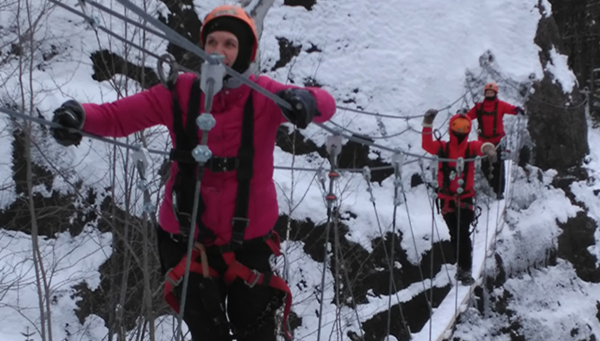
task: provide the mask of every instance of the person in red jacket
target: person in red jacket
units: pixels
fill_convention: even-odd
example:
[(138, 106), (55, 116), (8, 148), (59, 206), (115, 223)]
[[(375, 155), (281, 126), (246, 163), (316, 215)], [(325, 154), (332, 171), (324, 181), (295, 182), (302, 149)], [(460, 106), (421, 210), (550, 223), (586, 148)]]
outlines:
[[(156, 125), (163, 125), (168, 128), (173, 145), (171, 171), (160, 210), (157, 234), (162, 270), (167, 276), (165, 283), (165, 298), (177, 312), (182, 291), (180, 283), (186, 259), (187, 239), (185, 233), (194, 225), (196, 242), (184, 313), (184, 319), (194, 340), (229, 341), (231, 332), (241, 341), (276, 341), (275, 311), (282, 303), (282, 292), (287, 293), (286, 309), (288, 313), (291, 296), (285, 282), (271, 271), (269, 257), (280, 250), (273, 230), (279, 213), (275, 186), (273, 181), (275, 140), (278, 126), (288, 119), (300, 128), (305, 128), (311, 121), (324, 122), (330, 119), (336, 110), (334, 98), (325, 90), (314, 87), (303, 88), (280, 83), (265, 76), (250, 76), (250, 64), (255, 59), (258, 43), (254, 20), (241, 7), (226, 5), (216, 8), (205, 18), (200, 34), (202, 47), (207, 54), (217, 53), (224, 56), (223, 63), (291, 104), (292, 110), (280, 108), (272, 100), (229, 76), (224, 77), (223, 89), (214, 96), (211, 113), (216, 122), (208, 134), (207, 144), (213, 155), (205, 165), (201, 181), (201, 198), (196, 222), (190, 221), (198, 163), (192, 157), (191, 150), (198, 145), (202, 133), (196, 125), (195, 119), (204, 107), (205, 93), (200, 94), (198, 80), (194, 74), (180, 74), (171, 90), (161, 84), (137, 94), (106, 104), (80, 104), (73, 100), (68, 101), (55, 111), (53, 121), (64, 126), (103, 136), (122, 137)], [(53, 136), (62, 146), (78, 145), (83, 136), (64, 129), (53, 129)]]
[[(492, 143), (497, 149), (500, 142), (505, 135), (503, 120), (504, 114), (516, 115), (525, 113), (521, 107), (514, 106), (497, 98), (498, 92), (498, 86), (494, 83), (487, 83), (484, 88), (484, 101), (476, 103), (475, 106), (468, 111), (467, 116), (472, 120), (477, 119), (479, 140)], [(491, 164), (485, 160), (482, 164), (482, 170), (486, 176), (490, 185), (495, 193), (498, 200), (504, 199), (505, 181), (505, 171), (503, 161), (499, 156), (497, 162)], [(499, 154), (502, 151), (498, 150)], [(490, 167), (492, 168), (490, 173)]]
[[(437, 194), (438, 200), (437, 204), (448, 227), (457, 262), (457, 270), (456, 277), (463, 285), (471, 285), (474, 281), (471, 274), (472, 262), (472, 247), (470, 235), (470, 226), (475, 217), (473, 199), (475, 195), (474, 184), (474, 177), (475, 169), (474, 162), (464, 162), (463, 170), (457, 161), (442, 160), (438, 164), (438, 187)], [(486, 155), (490, 160), (495, 161), (497, 156), (493, 143), (481, 141), (468, 141), (468, 136), (471, 130), (471, 120), (466, 115), (459, 113), (451, 117), (449, 125), (449, 141), (433, 140), (432, 125), (438, 110), (431, 109), (426, 112), (423, 120), (422, 141), (422, 148), (429, 153), (436, 155), (442, 159), (472, 159), (477, 156)]]

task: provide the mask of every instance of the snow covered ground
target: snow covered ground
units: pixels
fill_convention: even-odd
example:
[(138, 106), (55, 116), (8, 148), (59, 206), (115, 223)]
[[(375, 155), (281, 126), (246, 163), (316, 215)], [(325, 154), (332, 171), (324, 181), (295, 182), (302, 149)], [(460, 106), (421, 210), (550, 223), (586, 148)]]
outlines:
[[(270, 70), (280, 58), (277, 37), (285, 37), (295, 45), (302, 45), (302, 52), (285, 67), (266, 73), (278, 81), (302, 84), (309, 78), (314, 79), (333, 94), (339, 104), (392, 115), (419, 115), (429, 108), (452, 107), (441, 112), (435, 124), (443, 133), (447, 130), (446, 119), (460, 108), (473, 106), (473, 97), (480, 100), (481, 86), (488, 81), (498, 81), (501, 99), (519, 105), (523, 100), (507, 81), (529, 84), (531, 75), (538, 80), (544, 75), (538, 56), (539, 48), (533, 42), (540, 15), (537, 0), (449, 1), (425, 0), (386, 0), (318, 1), (312, 11), (283, 5), (283, 0), (276, 0), (265, 20), (260, 49), (260, 70)], [(89, 57), (92, 52), (109, 47), (120, 54), (125, 51), (123, 45), (110, 40), (106, 34), (93, 32), (79, 17), (56, 8), (43, 20), (36, 36), (41, 42), (36, 62), (43, 66), (33, 70), (29, 92), (38, 93), (33, 102), (48, 119), (54, 109), (67, 98), (100, 103), (117, 99), (117, 94), (109, 82), (98, 83), (91, 78), (93, 72)], [(100, 340), (105, 339), (106, 329), (99, 318), (92, 316), (81, 327), (72, 310), (75, 306), (70, 286), (83, 280), (92, 288), (98, 283), (98, 266), (110, 256), (110, 237), (91, 230), (72, 240), (59, 239), (43, 241), (49, 264), (59, 263), (51, 288), (57, 297), (54, 313), (55, 339)], [(515, 262), (535, 260), (557, 236), (556, 219), (563, 221), (577, 212), (562, 192), (530, 181), (515, 168), (513, 172), (515, 183), (512, 187), (515, 203), (506, 213), (509, 228), (504, 228), (498, 237), (505, 252), (515, 254)], [(25, 235), (2, 232), (0, 240), (0, 269), (4, 271), (0, 285), (16, 276), (22, 276), (22, 286), (8, 288), (0, 306), (0, 319), (10, 322), (0, 325), (0, 340), (23, 341), (21, 333), (40, 324), (35, 283), (31, 276), (31, 247)], [(415, 264), (434, 241), (450, 239), (443, 220), (436, 216), (438, 232), (431, 236), (431, 206), (425, 186), (410, 187), (411, 174), (422, 172), (417, 161), (404, 166), (402, 178), (407, 198), (398, 211), (399, 227), (405, 236), (401, 246)], [(113, 147), (86, 138), (78, 148), (64, 148), (53, 142), (47, 142), (49, 151), (62, 169), (74, 172), (88, 187), (103, 188), (109, 184), (111, 169), (124, 167), (126, 157), (113, 158)], [(285, 245), (291, 260), (290, 283), (296, 303), (294, 310), (304, 321), (296, 333), (297, 339), (316, 340), (318, 296), (322, 264), (313, 261), (296, 245)], [(332, 121), (350, 130), (375, 137), (377, 143), (422, 155), (419, 132), (421, 118), (405, 119), (380, 118), (339, 110)], [(312, 172), (277, 170), (275, 174), (281, 213), (322, 223), (327, 218), (323, 194)], [(370, 250), (371, 239), (380, 235), (365, 181), (361, 175), (344, 173), (337, 190), (343, 207), (355, 213), (347, 238)], [(569, 274), (568, 264), (558, 268), (538, 271), (531, 278), (510, 280), (507, 284), (515, 293), (545, 291), (562, 284), (562, 270)], [(384, 233), (391, 229), (394, 186), (392, 177), (372, 185)], [(0, 99), (17, 98), (20, 78), (11, 73), (17, 65), (15, 61), (0, 67)], [(276, 149), (275, 165), (314, 168), (329, 165), (313, 155), (295, 156)], [(553, 52), (552, 72), (565, 91), (572, 89), (574, 79), (563, 56)], [(140, 43), (140, 33), (105, 14), (93, 11), (103, 25)], [(12, 160), (11, 138), (6, 119), (0, 119), (0, 160)], [(357, 307), (361, 322), (387, 308), (387, 298), (373, 298), (370, 303)], [(588, 296), (598, 292), (593, 285), (590, 290), (570, 291), (558, 300), (580, 301), (589, 310), (593, 304)], [(322, 335), (331, 336), (336, 312), (335, 305), (325, 305)], [(343, 309), (344, 331), (360, 332), (354, 311)], [(319, 145), (324, 144), (327, 133), (313, 124), (303, 133)], [(422, 284), (416, 284), (394, 295), (394, 302), (408, 300), (422, 290)], [(224, 0), (197, 0), (194, 7), (201, 17)], [(11, 162), (1, 161), (0, 166), (0, 186), (11, 181)], [(574, 191), (591, 203), (598, 200), (589, 186), (578, 184)], [(166, 42), (149, 36), (145, 45), (150, 51), (165, 52)], [(486, 322), (463, 333), (485, 341)], [(10, 188), (0, 192), (0, 209), (16, 200)], [(163, 128), (149, 147), (163, 150), (166, 139)], [(0, 9), (0, 19), (12, 23), (15, 9)], [(41, 53), (51, 50), (53, 45), (59, 48), (58, 56), (44, 62)], [(148, 1), (148, 12), (167, 11), (159, 1)], [(552, 322), (543, 302), (539, 302), (541, 318), (533, 321)], [(489, 210), (490, 224), (495, 225), (500, 207)], [(590, 144), (600, 143), (600, 133), (590, 130)], [(592, 151), (590, 169), (598, 169), (599, 156)], [(514, 310), (525, 312), (530, 303), (522, 300)], [(599, 205), (590, 204), (591, 214), (600, 219)], [(130, 94), (140, 90), (135, 83), (124, 86)], [(516, 117), (506, 117), (506, 127), (515, 127)], [(115, 1), (103, 0), (103, 4), (122, 10)], [(503, 79), (492, 78), (488, 67), (500, 73)], [(481, 60), (493, 54), (493, 61), (482, 67)], [(333, 291), (329, 284), (325, 302), (331, 302)], [(541, 1), (546, 14), (551, 13), (550, 3)], [(125, 172), (116, 173), (118, 183), (124, 183)], [(539, 287), (524, 285), (526, 280), (539, 282)], [(132, 61), (141, 55), (135, 51), (128, 51)], [(160, 165), (160, 157), (154, 157), (153, 171)], [(56, 190), (67, 190), (64, 183), (56, 183)], [(553, 173), (548, 171), (544, 183), (550, 183)], [(170, 339), (168, 327), (164, 327), (164, 340)], [(440, 272), (435, 281), (447, 278), (447, 274)], [(383, 151), (382, 157), (389, 162), (391, 155)], [(155, 67), (155, 61), (150, 58), (145, 65)], [(117, 77), (115, 84), (124, 85), (124, 79)], [(531, 335), (537, 335), (536, 326), (532, 324)], [(408, 129), (412, 129), (398, 136), (385, 138)], [(307, 52), (314, 45), (320, 52)], [(515, 233), (521, 243), (513, 243)], [(485, 254), (485, 250), (477, 249), (476, 254)]]

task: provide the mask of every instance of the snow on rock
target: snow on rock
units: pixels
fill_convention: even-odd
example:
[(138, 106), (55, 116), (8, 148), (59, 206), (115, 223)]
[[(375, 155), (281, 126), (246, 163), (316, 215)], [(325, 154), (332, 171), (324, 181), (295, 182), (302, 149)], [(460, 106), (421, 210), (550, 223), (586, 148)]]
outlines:
[[(73, 329), (68, 328), (70, 332), (84, 331), (75, 322), (76, 300), (73, 296), (74, 291), (71, 287), (84, 281), (92, 289), (98, 286), (101, 278), (97, 268), (112, 254), (110, 234), (101, 234), (95, 229), (88, 229), (73, 239), (69, 233), (63, 233), (55, 239), (40, 239), (40, 255), (44, 265), (52, 302), (54, 337), (66, 338), (67, 334), (63, 327), (67, 324), (71, 324)], [(2, 297), (0, 308), (0, 318), (3, 322), (0, 326), (0, 340), (20, 340), (27, 327), (32, 330), (40, 326), (39, 315), (38, 296), (31, 238), (22, 233), (0, 230), (0, 258), (2, 262), (0, 268), (0, 290)]]
[(572, 92), (573, 88), (577, 83), (577, 80), (571, 69), (568, 66), (568, 56), (558, 53), (554, 47), (549, 51), (551, 60), (546, 66), (546, 70), (552, 73), (554, 77), (554, 81), (559, 83), (561, 87), (566, 94)]
[[(578, 278), (570, 264), (560, 260), (558, 265), (541, 269), (532, 269), (527, 273), (522, 273), (518, 277), (507, 279), (503, 289), (497, 289), (493, 294), (493, 300), (499, 305), (506, 305), (505, 311), (510, 312), (504, 315), (492, 314), (489, 318), (482, 319), (480, 315), (476, 313), (475, 308), (462, 316), (462, 323), (458, 325), (454, 336), (466, 341), (485, 340), (511, 340), (511, 336), (504, 334), (503, 329), (512, 329), (512, 337), (518, 336), (525, 340), (587, 340), (594, 339), (591, 334), (600, 335), (600, 325), (596, 317), (597, 311), (597, 299), (600, 292), (600, 285), (587, 283)], [(511, 300), (506, 301), (507, 295)]]
[[(589, 175), (588, 181), (574, 182), (570, 188), (574, 195), (576, 200), (584, 205), (587, 211), (587, 215), (596, 221), (596, 225), (600, 227), (600, 170), (600, 154), (597, 148), (591, 147), (589, 156), (586, 160), (585, 168)], [(596, 228), (595, 235), (595, 244), (589, 247), (588, 251), (594, 255), (597, 259), (597, 266), (600, 266), (600, 229)], [(590, 129), (588, 133), (588, 138), (590, 146), (596, 146), (600, 145), (600, 132), (596, 129)], [(593, 123), (590, 119), (587, 124), (592, 127)]]
[(556, 239), (560, 233), (557, 222), (565, 223), (570, 217), (574, 217), (582, 208), (572, 205), (562, 190), (547, 187), (552, 177), (553, 171), (546, 171), (546, 184), (540, 183), (536, 186), (532, 186), (535, 180), (530, 183), (518, 183), (513, 185), (514, 189), (521, 188), (521, 193), (528, 196), (534, 194), (535, 198), (527, 208), (518, 210), (510, 209), (506, 211), (506, 225), (499, 234), (496, 247), (497, 252), (502, 258), (507, 275), (525, 270), (533, 266), (546, 263), (551, 252), (556, 251)]

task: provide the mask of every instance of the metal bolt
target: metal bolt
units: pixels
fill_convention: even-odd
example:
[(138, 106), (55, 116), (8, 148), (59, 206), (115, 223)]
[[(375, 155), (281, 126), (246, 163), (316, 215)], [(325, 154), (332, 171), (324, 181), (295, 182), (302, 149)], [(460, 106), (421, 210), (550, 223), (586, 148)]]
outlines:
[(202, 163), (206, 163), (212, 156), (212, 151), (207, 147), (209, 146), (202, 145), (198, 145), (193, 149), (192, 154), (193, 157), (197, 162)]
[(215, 126), (216, 122), (212, 114), (208, 113), (203, 113), (196, 119), (196, 123), (200, 129), (204, 131), (208, 131), (212, 129)]

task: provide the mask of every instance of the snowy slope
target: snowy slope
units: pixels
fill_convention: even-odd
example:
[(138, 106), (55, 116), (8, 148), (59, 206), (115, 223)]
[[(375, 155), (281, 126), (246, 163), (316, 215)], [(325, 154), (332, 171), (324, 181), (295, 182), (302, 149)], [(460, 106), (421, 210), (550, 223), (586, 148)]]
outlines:
[[(442, 132), (446, 131), (445, 120), (459, 108), (473, 105), (473, 97), (479, 100), (481, 84), (491, 80), (499, 82), (501, 99), (519, 104), (523, 101), (505, 80), (528, 83), (532, 74), (538, 81), (544, 74), (538, 58), (539, 48), (532, 43), (540, 16), (536, 0), (438, 1), (382, 0), (318, 1), (312, 11), (283, 5), (283, 0), (276, 0), (265, 20), (260, 49), (260, 70), (270, 70), (280, 58), (277, 37), (285, 37), (295, 45), (302, 45), (302, 52), (285, 67), (266, 73), (279, 81), (302, 84), (310, 77), (332, 93), (340, 105), (351, 100), (348, 105), (370, 111), (400, 115), (419, 115), (429, 108), (442, 108), (455, 103), (449, 110), (440, 112), (436, 125)], [(56, 57), (33, 70), (32, 92), (45, 91), (33, 101), (45, 116), (50, 119), (52, 110), (68, 97), (93, 102), (111, 101), (119, 97), (109, 83), (93, 81), (89, 54), (107, 47), (121, 53), (126, 49), (101, 32), (97, 34), (77, 17), (60, 9), (54, 9), (46, 18), (36, 36), (41, 41), (40, 52), (50, 50), (52, 44), (64, 47)], [(398, 211), (399, 227), (405, 237), (401, 246), (415, 265), (434, 241), (450, 239), (443, 220), (436, 215), (437, 232), (431, 237), (431, 207), (425, 186), (409, 187), (412, 173), (421, 173), (417, 162), (404, 166), (403, 179), (407, 200)], [(79, 148), (63, 148), (50, 141), (51, 149), (61, 168), (75, 172), (87, 187), (104, 188), (109, 185), (111, 169), (120, 169), (128, 161), (122, 150), (116, 150), (99, 142), (86, 139)], [(316, 340), (318, 294), (322, 264), (312, 261), (296, 242), (285, 245), (290, 261), (290, 283), (296, 303), (293, 310), (302, 317), (302, 326), (295, 331), (297, 339)], [(350, 130), (377, 137), (376, 143), (422, 155), (419, 139), (420, 118), (400, 119), (378, 118), (339, 110), (332, 120)], [(321, 191), (310, 172), (276, 170), (275, 175), (281, 212), (295, 218), (323, 222), (327, 217)], [(574, 214), (574, 209), (564, 209), (565, 196), (541, 186), (529, 188), (522, 177), (516, 177), (515, 192), (530, 190), (542, 200), (522, 211), (513, 210), (507, 214), (524, 235), (538, 236), (545, 229), (548, 243), (556, 234), (555, 218), (563, 219)], [(343, 208), (355, 213), (347, 238), (369, 249), (371, 239), (380, 235), (365, 181), (361, 175), (344, 174), (337, 189)], [(0, 340), (21, 340), (19, 333), (39, 319), (34, 300), (23, 302), (22, 315), (15, 315), (13, 307), (0, 305), (0, 316), (11, 318), (11, 328), (0, 328)], [(391, 176), (373, 189), (384, 233), (391, 229), (394, 186)], [(78, 262), (68, 271), (79, 272), (92, 288), (98, 275), (95, 269), (111, 254), (102, 241), (92, 254), (93, 262)], [(295, 156), (276, 149), (275, 165), (314, 168), (329, 165), (313, 155)], [(78, 321), (70, 309), (74, 306), (68, 295), (63, 295), (55, 313), (57, 337), (64, 338), (64, 325), (78, 326)], [(101, 340), (107, 329), (94, 317), (89, 317), (87, 325), (69, 331), (76, 339)], [(0, 67), (0, 80), (7, 83), (0, 96), (17, 98), (19, 79), (13, 73), (17, 60)], [(567, 70), (565, 57), (554, 53), (552, 71), (567, 92), (573, 85), (573, 75)], [(373, 297), (370, 302), (357, 308), (360, 323), (387, 309), (387, 297)], [(140, 33), (104, 14), (94, 11), (104, 25), (140, 44)], [(0, 120), (0, 160), (10, 160), (12, 150), (6, 120)], [(336, 334), (336, 306), (325, 304), (322, 335)], [(361, 334), (355, 311), (345, 308), (341, 312), (344, 323), (340, 336), (352, 331)], [(422, 282), (394, 294), (393, 304), (409, 300), (424, 289)], [(303, 133), (320, 146), (328, 135), (316, 126), (311, 126)], [(223, 0), (196, 0), (195, 7), (201, 17)], [(495, 79), (479, 60), (490, 51), (494, 58), (490, 67), (501, 74), (504, 79)], [(166, 42), (149, 36), (145, 45), (150, 51), (165, 52)], [(0, 248), (9, 255), (30, 247), (23, 241)], [(0, 163), (0, 181), (10, 183), (11, 163)], [(163, 149), (167, 137), (160, 127), (157, 138), (152, 140), (150, 147)], [(0, 195), (0, 209), (16, 199), (9, 189)], [(147, 1), (148, 12), (167, 10), (159, 1)], [(68, 291), (68, 280), (52, 286), (57, 292)], [(131, 83), (124, 85), (129, 94), (139, 91), (139, 87)], [(331, 302), (334, 290), (328, 285), (324, 302)], [(117, 184), (123, 184), (126, 173), (117, 171)], [(11, 12), (0, 9), (0, 18), (12, 19)], [(437, 279), (446, 279), (454, 273), (439, 272)], [(102, 1), (118, 10), (122, 9), (115, 1)], [(414, 129), (393, 138), (382, 138), (408, 129)], [(512, 127), (516, 119), (508, 116), (506, 127)], [(21, 263), (15, 272), (24, 271), (30, 265)], [(496, 207), (485, 213), (493, 217), (500, 209)], [(32, 296), (33, 284), (30, 280), (25, 287)], [(141, 55), (135, 51), (130, 51), (130, 61)], [(154, 171), (160, 164), (160, 157), (154, 157)], [(314, 44), (321, 52), (307, 52)], [(145, 65), (154, 67), (155, 61), (149, 58)], [(384, 152), (381, 157), (389, 161), (392, 155)], [(56, 189), (65, 190), (65, 184), (55, 184)], [(118, 185), (115, 190), (122, 195), (124, 188)], [(92, 233), (81, 238), (96, 240)], [(547, 14), (551, 6), (542, 0)], [(124, 84), (124, 79), (117, 78), (114, 84)], [(486, 251), (479, 248), (476, 254), (483, 255)], [(331, 284), (332, 274), (328, 272), (326, 277)], [(64, 278), (77, 282), (67, 273)]]

